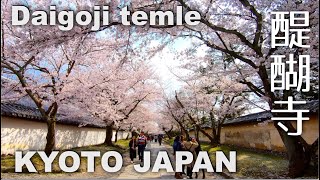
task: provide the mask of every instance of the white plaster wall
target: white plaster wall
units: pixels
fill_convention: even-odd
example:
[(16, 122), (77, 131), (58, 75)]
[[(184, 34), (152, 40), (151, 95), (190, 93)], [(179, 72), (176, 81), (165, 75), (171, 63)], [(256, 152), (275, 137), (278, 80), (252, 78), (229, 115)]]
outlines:
[(121, 135), (120, 139), (126, 139), (129, 133), (129, 138), (131, 138), (131, 133), (129, 132), (122, 131), (122, 137)]
[[(1, 154), (13, 154), (17, 150), (44, 150), (46, 142), (46, 136), (47, 130), (46, 123), (30, 121), (31, 120), (24, 120), (19, 118), (1, 117)], [(99, 144), (103, 143), (105, 139), (105, 129), (99, 128), (93, 128), (81, 127), (66, 125), (56, 124), (56, 149), (68, 149), (74, 147), (78, 147)], [(118, 139), (123, 139), (122, 133), (119, 132)], [(114, 130), (112, 139), (114, 142), (115, 136), (114, 138), (115, 132)]]
[[(128, 134), (129, 134), (129, 138), (131, 138), (131, 133), (123, 131), (119, 131), (117, 135), (117, 139), (119, 140), (122, 139), (126, 139)], [(112, 141), (115, 141), (115, 137), (116, 131), (113, 131), (113, 134)]]

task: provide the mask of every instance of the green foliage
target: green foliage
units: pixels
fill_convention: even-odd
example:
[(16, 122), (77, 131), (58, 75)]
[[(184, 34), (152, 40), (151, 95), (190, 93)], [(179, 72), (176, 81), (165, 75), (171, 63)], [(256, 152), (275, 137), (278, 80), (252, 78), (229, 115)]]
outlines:
[(128, 149), (129, 145), (130, 139), (126, 140), (127, 139), (123, 139), (119, 140), (116, 140), (118, 141), (114, 144), (117, 146), (121, 147), (123, 149)]
[(164, 142), (170, 145), (171, 147), (173, 145), (174, 139), (175, 138), (168, 139), (170, 138), (166, 138), (165, 137)]

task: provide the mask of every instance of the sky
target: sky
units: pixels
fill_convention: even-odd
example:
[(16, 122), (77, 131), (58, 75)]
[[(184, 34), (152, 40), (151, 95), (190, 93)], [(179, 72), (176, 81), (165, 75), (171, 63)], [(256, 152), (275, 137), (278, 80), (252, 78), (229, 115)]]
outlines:
[[(192, 46), (192, 40), (190, 39), (186, 39), (180, 38), (178, 39), (177, 39), (171, 44), (165, 47), (162, 52), (160, 52), (154, 56), (151, 60), (151, 62), (155, 68), (156, 72), (158, 73), (162, 80), (162, 82), (165, 88), (165, 92), (169, 94), (174, 92), (175, 90), (179, 90), (181, 86), (182, 87), (186, 84), (178, 79), (180, 78), (176, 75), (183, 77), (181, 76), (186, 76), (189, 72), (179, 67), (181, 64), (181, 60), (175, 59), (175, 55), (179, 52), (191, 46)], [(198, 56), (202, 56), (205, 55), (205, 51), (207, 47), (203, 46), (203, 47), (198, 49)]]
[(170, 70), (171, 69), (174, 73), (179, 72), (183, 71), (182, 70), (178, 68), (180, 64), (180, 61), (174, 59), (175, 54), (172, 52), (173, 48), (176, 49), (181, 49), (182, 45), (183, 42), (186, 41), (186, 43), (190, 43), (188, 41), (184, 40), (178, 40), (172, 45), (170, 45), (164, 48), (162, 52), (157, 53), (151, 60), (151, 62), (156, 72), (160, 77), (163, 81), (161, 82), (164, 87), (167, 94), (173, 93), (175, 90), (179, 90), (179, 88), (185, 84), (177, 79), (179, 78), (175, 76)]
[[(162, 84), (165, 89), (165, 93), (168, 95), (173, 95), (175, 91), (178, 91), (181, 87), (185, 85), (185, 83), (179, 80), (179, 79), (176, 75), (182, 76), (187, 75), (187, 71), (180, 68), (179, 67), (179, 66), (181, 62), (178, 60), (174, 58), (175, 54), (174, 51), (180, 51), (190, 46), (191, 46), (191, 40), (189, 39), (177, 39), (174, 43), (164, 48), (162, 52), (160, 52), (154, 56), (151, 60), (151, 62), (154, 67), (156, 72), (160, 77), (162, 80)], [(258, 108), (254, 108), (249, 110), (243, 115), (259, 112), (264, 111), (264, 109)], [(198, 55), (201, 56), (205, 54), (206, 47), (202, 48), (198, 50)], [(265, 104), (258, 104), (262, 107), (265, 107)], [(258, 98), (253, 96), (249, 98), (252, 99)], [(156, 43), (158, 42), (153, 42)]]

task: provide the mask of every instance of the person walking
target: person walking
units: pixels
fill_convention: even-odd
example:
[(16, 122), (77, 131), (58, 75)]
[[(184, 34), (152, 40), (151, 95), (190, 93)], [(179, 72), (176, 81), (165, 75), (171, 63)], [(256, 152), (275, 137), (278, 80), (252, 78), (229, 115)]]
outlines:
[(154, 135), (154, 139), (157, 144), (158, 136), (156, 135)]
[(141, 131), (140, 135), (137, 140), (138, 150), (139, 161), (140, 159), (142, 163), (143, 161), (143, 155), (145, 148), (147, 144), (147, 140), (146, 136), (145, 136), (143, 131)]
[(136, 138), (137, 137), (133, 136), (129, 143), (130, 153), (131, 164), (132, 163), (133, 163), (134, 158), (136, 158), (136, 146), (137, 148)]
[[(174, 158), (176, 158), (176, 152), (179, 151), (183, 150), (183, 147), (181, 141), (181, 136), (176, 136), (174, 140), (173, 146), (173, 150)], [(175, 178), (178, 179), (183, 179), (182, 172), (175, 172)]]
[(162, 143), (163, 136), (164, 135), (160, 134), (158, 136), (158, 140), (160, 147)]
[(196, 138), (189, 138), (188, 141), (184, 141), (183, 144), (183, 145), (185, 149), (185, 150), (190, 151), (193, 155), (193, 161), (189, 164), (187, 166), (187, 176), (190, 178), (188, 179), (192, 179), (192, 171), (196, 158), (196, 153), (195, 149), (199, 146), (198, 142), (194, 139)]

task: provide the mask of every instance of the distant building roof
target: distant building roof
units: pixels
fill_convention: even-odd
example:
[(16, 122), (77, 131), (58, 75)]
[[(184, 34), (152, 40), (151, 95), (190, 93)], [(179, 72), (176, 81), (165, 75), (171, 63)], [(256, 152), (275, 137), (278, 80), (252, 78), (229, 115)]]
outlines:
[[(15, 117), (20, 118), (24, 118), (35, 121), (41, 122), (45, 122), (45, 119), (42, 118), (41, 114), (37, 108), (27, 106), (10, 102), (1, 102), (1, 116)], [(57, 123), (59, 124), (72, 125), (80, 127), (85, 126), (85, 127), (89, 127), (104, 128), (105, 126), (104, 122), (99, 122), (98, 120), (94, 121), (90, 121), (90, 117), (85, 117), (69, 118), (65, 118), (57, 114)]]

